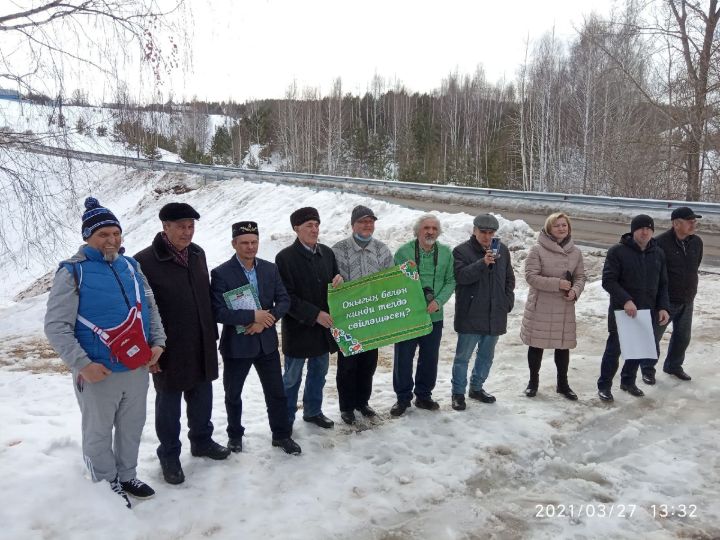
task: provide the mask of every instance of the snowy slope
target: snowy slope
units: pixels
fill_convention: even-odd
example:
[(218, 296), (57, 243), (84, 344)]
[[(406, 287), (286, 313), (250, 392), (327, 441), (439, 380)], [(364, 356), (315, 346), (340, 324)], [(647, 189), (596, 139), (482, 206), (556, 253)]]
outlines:
[[(68, 375), (41, 335), (46, 293), (17, 302), (12, 299), (79, 246), (80, 204), (89, 192), (114, 211), (123, 225), (127, 250), (131, 254), (146, 246), (160, 227), (156, 212), (168, 201), (187, 201), (200, 212), (195, 241), (205, 248), (211, 268), (231, 257), (230, 223), (253, 218), (260, 226), (260, 256), (269, 259), (295, 238), (288, 221), (291, 210), (307, 204), (317, 207), (321, 216), (321, 242), (331, 245), (348, 234), (350, 210), (359, 203), (371, 206), (379, 217), (376, 235), (394, 250), (411, 236), (411, 225), (421, 212), (355, 195), (232, 180), (203, 185), (201, 179), (130, 171), (92, 164), (75, 172), (80, 190), (57, 198), (52, 209), (59, 243), (47, 247), (46, 257), (24, 255), (11, 264), (9, 253), (23, 253), (19, 231), (6, 236), (9, 247), (0, 260), (0, 449), (0, 472), (6, 484), (0, 492), (0, 521), (6, 538), (297, 538), (422, 539), (497, 538), (629, 538), (720, 537), (718, 389), (716, 370), (720, 282), (717, 274), (702, 275), (693, 340), (686, 364), (694, 379), (686, 384), (662, 375), (642, 400), (617, 390), (615, 404), (599, 403), (594, 390), (606, 333), (607, 298), (598, 281), (602, 252), (586, 252), (591, 280), (578, 304), (579, 347), (571, 354), (570, 383), (581, 399), (571, 403), (554, 392), (554, 365), (547, 354), (538, 397), (531, 400), (521, 394), (527, 382), (526, 349), (519, 340), (519, 324), (528, 288), (522, 278), (522, 261), (535, 236), (524, 222), (500, 219), (502, 239), (511, 246), (518, 282), (518, 302), (510, 318), (508, 334), (501, 338), (487, 387), (499, 400), (494, 406), (471, 401), (464, 413), (450, 410), (450, 374), (456, 336), (452, 328), (454, 299), (447, 304), (436, 397), (442, 404), (437, 414), (412, 408), (400, 419), (390, 419), (388, 412), (395, 398), (392, 388), (392, 348), (382, 348), (371, 404), (382, 414), (381, 422), (358, 431), (339, 424), (330, 432), (296, 421), (294, 437), (304, 450), (301, 457), (288, 456), (273, 447), (258, 378), (252, 372), (246, 384), (244, 421), (247, 430), (244, 452), (220, 463), (190, 457), (186, 443), (181, 457), (188, 480), (180, 487), (164, 484), (154, 452), (157, 442), (153, 429), (154, 391), (148, 395), (148, 419), (140, 451), (139, 476), (157, 489), (157, 496), (126, 511), (105, 484), (92, 484), (84, 475), (80, 449), (79, 414)], [(437, 213), (445, 229), (441, 241), (454, 247), (470, 235), (472, 215)], [(218, 442), (226, 442), (222, 385), (216, 380), (213, 417)], [(324, 413), (340, 422), (332, 365), (325, 391)], [(652, 517), (652, 505), (686, 504), (694, 517)], [(40, 244), (47, 237), (45, 225), (29, 229)], [(174, 195), (174, 186), (191, 187), (188, 193)], [(560, 510), (564, 504), (563, 517), (541, 517)]]

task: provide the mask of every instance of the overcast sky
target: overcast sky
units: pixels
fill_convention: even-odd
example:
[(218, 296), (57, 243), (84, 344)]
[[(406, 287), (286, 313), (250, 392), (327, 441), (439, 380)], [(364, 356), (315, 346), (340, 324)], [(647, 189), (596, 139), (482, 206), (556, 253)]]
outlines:
[(171, 84), (176, 98), (196, 96), (200, 99), (216, 100), (282, 97), (290, 83), (296, 78), (299, 87), (314, 86), (327, 93), (334, 78), (342, 77), (343, 92), (364, 92), (375, 74), (400, 81), (410, 90), (429, 91), (440, 86), (442, 78), (457, 68), (460, 73), (473, 73), (477, 64), (482, 64), (488, 80), (513, 79), (524, 56), (527, 36), (534, 40), (553, 30), (563, 40), (572, 37), (584, 18), (593, 10), (602, 15), (608, 15), (613, 0), (527, 0), (513, 1), (447, 0), (213, 0), (205, 2), (192, 1), (193, 33), (193, 70), (175, 76)]

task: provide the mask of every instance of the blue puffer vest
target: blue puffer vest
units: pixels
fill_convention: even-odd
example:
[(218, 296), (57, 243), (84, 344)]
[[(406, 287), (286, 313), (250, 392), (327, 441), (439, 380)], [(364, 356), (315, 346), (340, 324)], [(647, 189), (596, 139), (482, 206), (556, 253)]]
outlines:
[[(137, 272), (137, 263), (133, 258), (121, 256), (111, 264), (105, 261), (101, 252), (87, 245), (82, 250), (87, 259), (73, 263), (67, 262), (61, 263), (76, 279), (79, 284), (79, 314), (97, 326), (105, 329), (115, 327), (126, 319), (130, 309), (136, 302), (134, 280), (125, 261), (129, 261)], [(92, 331), (80, 322), (76, 322), (74, 335), (91, 360), (100, 363), (115, 372), (128, 371), (128, 368), (111, 357), (109, 349)], [(145, 336), (149, 343), (150, 319), (142, 279), (137, 276), (140, 292), (140, 297), (142, 304), (142, 317)]]

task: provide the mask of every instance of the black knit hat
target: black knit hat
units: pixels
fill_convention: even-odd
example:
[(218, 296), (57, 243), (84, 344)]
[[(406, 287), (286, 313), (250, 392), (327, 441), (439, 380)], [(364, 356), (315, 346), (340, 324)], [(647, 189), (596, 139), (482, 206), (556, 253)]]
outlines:
[(233, 239), (237, 236), (245, 234), (254, 234), (259, 236), (259, 232), (257, 223), (252, 221), (243, 221), (232, 224), (232, 237)]
[(314, 220), (320, 223), (320, 218), (317, 209), (310, 207), (304, 207), (294, 211), (290, 216), (290, 220), (292, 227), (298, 226), (310, 220)]
[(87, 197), (84, 203), (86, 210), (82, 217), (82, 223), (81, 232), (83, 240), (87, 240), (98, 229), (109, 226), (117, 226), (122, 232), (122, 228), (118, 220), (110, 210), (101, 206), (98, 200), (92, 197)]
[(193, 207), (186, 203), (180, 203), (175, 202), (166, 204), (162, 207), (159, 213), (159, 219), (162, 221), (174, 221), (186, 219), (193, 219), (197, 220), (200, 219), (200, 215)]
[(641, 228), (648, 227), (654, 231), (654, 222), (653, 218), (645, 214), (641, 214), (634, 217), (631, 222), (631, 233), (633, 233), (637, 230)]

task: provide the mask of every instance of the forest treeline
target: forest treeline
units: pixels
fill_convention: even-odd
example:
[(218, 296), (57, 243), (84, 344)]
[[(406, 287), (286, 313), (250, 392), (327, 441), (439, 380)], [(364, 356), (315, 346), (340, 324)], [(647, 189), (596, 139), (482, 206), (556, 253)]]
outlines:
[[(289, 85), (284, 99), (213, 103), (197, 101), (134, 106), (124, 93), (113, 105), (126, 111), (115, 127), (116, 134), (152, 158), (158, 146), (178, 153), (188, 162), (258, 165), (272, 156), (275, 168), (288, 171), (377, 178), (429, 183), (631, 197), (719, 201), (720, 195), (720, 49), (718, 0), (703, 2), (665, 0), (639, 6), (634, 0), (628, 0), (623, 11), (605, 19), (589, 15), (573, 39), (564, 42), (551, 33), (528, 45), (526, 57), (513, 81), (489, 82), (481, 67), (471, 74), (451, 72), (433, 93), (418, 93), (376, 75), (363, 95), (344, 93), (341, 79), (334, 80), (329, 92)], [(210, 133), (208, 115), (220, 114), (232, 119)], [(154, 124), (160, 113), (176, 117), (172, 131)], [(263, 147), (260, 155), (247, 156), (251, 144)]]

